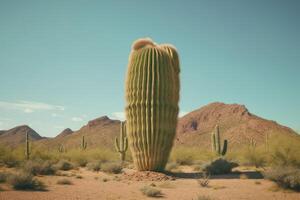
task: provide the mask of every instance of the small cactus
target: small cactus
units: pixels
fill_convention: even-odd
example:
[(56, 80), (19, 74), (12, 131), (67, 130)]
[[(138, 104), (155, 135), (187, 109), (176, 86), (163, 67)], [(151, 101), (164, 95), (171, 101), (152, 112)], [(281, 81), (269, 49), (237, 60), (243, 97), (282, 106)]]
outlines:
[(121, 122), (120, 131), (120, 142), (116, 136), (115, 141), (115, 147), (117, 151), (118, 153), (119, 151), (121, 161), (123, 162), (125, 161), (125, 157), (128, 146), (128, 140), (126, 136), (126, 122)]
[(63, 153), (66, 152), (65, 148), (63, 144), (60, 144), (58, 148), (59, 153)]
[(227, 140), (224, 140), (223, 148), (221, 148), (220, 135), (219, 126), (217, 125), (216, 124), (215, 131), (213, 131), (211, 135), (212, 151), (216, 153), (217, 155), (221, 156), (225, 156), (227, 152), (228, 142)]
[(265, 144), (266, 152), (270, 151), (269, 150), (269, 134), (266, 134), (265, 137)]
[(27, 160), (29, 160), (31, 152), (30, 148), (29, 139), (29, 135), (27, 131), (26, 133), (25, 148), (25, 156)]
[(85, 140), (85, 136), (82, 136), (81, 147), (82, 150), (85, 150), (87, 147), (87, 142)]
[(256, 147), (256, 141), (252, 138), (251, 138), (249, 143), (249, 147), (253, 149), (253, 151)]

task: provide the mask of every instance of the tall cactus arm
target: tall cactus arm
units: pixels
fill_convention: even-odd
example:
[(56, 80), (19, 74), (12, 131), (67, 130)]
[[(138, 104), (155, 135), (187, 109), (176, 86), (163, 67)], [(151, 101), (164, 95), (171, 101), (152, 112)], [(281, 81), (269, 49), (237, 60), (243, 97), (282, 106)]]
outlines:
[(223, 149), (221, 155), (224, 156), (225, 156), (227, 152), (228, 142), (227, 140), (224, 140)]

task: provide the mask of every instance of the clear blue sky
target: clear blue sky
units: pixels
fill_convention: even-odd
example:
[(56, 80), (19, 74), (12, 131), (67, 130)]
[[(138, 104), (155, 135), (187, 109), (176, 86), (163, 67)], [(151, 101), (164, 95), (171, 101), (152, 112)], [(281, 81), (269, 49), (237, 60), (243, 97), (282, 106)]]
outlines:
[(20, 124), (28, 124), (43, 136), (55, 136), (64, 128), (77, 129), (91, 119), (104, 115), (119, 117), (124, 108), (124, 79), (131, 44), (135, 39), (148, 36), (159, 43), (173, 43), (179, 50), (181, 61), (181, 97), (180, 106), (182, 113), (187, 112), (214, 101), (245, 104), (251, 112), (299, 130), (300, 126), (300, 11), (300, 1), (295, 0), (249, 1), (236, 0), (218, 1), (211, 0), (201, 1), (192, 0), (188, 1), (96, 1), (56, 0), (50, 1), (42, 0), (30, 1), (0, 0), (0, 129), (7, 129)]

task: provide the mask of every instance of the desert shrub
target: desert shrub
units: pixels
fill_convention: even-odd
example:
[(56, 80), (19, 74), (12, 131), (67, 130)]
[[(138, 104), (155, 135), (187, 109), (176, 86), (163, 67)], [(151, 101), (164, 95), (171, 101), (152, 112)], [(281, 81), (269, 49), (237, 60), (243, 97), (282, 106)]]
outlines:
[(60, 160), (59, 162), (54, 165), (54, 168), (58, 170), (63, 170), (65, 171), (73, 169), (74, 167), (69, 161), (65, 160)]
[(20, 162), (20, 161), (14, 153), (10, 149), (2, 147), (1, 149), (0, 147), (0, 161), (1, 165), (4, 165), (9, 168), (18, 166)]
[(116, 174), (121, 173), (122, 169), (122, 167), (121, 163), (117, 162), (105, 162), (107, 163), (103, 163), (101, 166), (102, 171), (104, 172)]
[(293, 147), (291, 147), (285, 146), (287, 147), (282, 147), (274, 148), (270, 156), (270, 164), (273, 166), (291, 166), (300, 167), (300, 157), (299, 159), (300, 151), (299, 154), (295, 154)]
[(152, 197), (158, 197), (162, 196), (161, 190), (158, 189), (152, 186), (145, 186), (140, 189), (140, 190), (145, 196)]
[(40, 181), (33, 177), (33, 175), (29, 173), (23, 172), (19, 172), (18, 174), (10, 175), (7, 182), (11, 184), (15, 190), (43, 190), (45, 189), (45, 185)]
[(298, 191), (300, 191), (300, 170), (299, 168), (285, 167), (278, 167), (276, 168), (270, 169), (264, 172), (264, 177), (275, 182), (278, 185), (283, 188), (286, 188)]
[(58, 159), (56, 155), (53, 151), (51, 151), (44, 149), (41, 147), (37, 147), (32, 150), (32, 153), (30, 157), (32, 160), (36, 160), (49, 161), (56, 161), (57, 163)]
[(171, 153), (170, 160), (180, 165), (190, 165), (196, 162), (203, 161), (207, 161), (211, 160), (216, 156), (210, 151), (208, 151), (204, 149), (195, 148), (185, 147), (181, 147), (177, 148), (174, 148)]
[(9, 173), (4, 172), (0, 172), (0, 183), (2, 183), (6, 182), (8, 178), (11, 174)]
[(86, 166), (88, 170), (94, 171), (98, 172), (101, 168), (101, 161), (92, 161), (94, 162), (89, 162)]
[(198, 184), (202, 187), (207, 187), (209, 183), (210, 176), (208, 174), (204, 173), (201, 178), (197, 180)]
[(52, 165), (50, 161), (41, 161), (43, 160), (35, 161), (30, 161), (32, 160), (25, 162), (23, 168), (25, 171), (30, 173), (34, 175), (51, 175), (55, 174), (55, 169)]
[(234, 167), (237, 167), (238, 165), (237, 163), (231, 162), (227, 160), (222, 158), (219, 158), (215, 160), (208, 164), (204, 165), (203, 170), (204, 171), (209, 174), (215, 175), (219, 174), (223, 174), (230, 173)]
[(246, 165), (248, 165), (255, 166), (256, 168), (260, 167), (264, 167), (266, 165), (267, 161), (266, 159), (267, 159), (265, 155), (266, 155), (264, 151), (264, 154), (263, 152), (259, 152), (254, 150), (250, 150), (248, 151), (247, 151), (245, 156), (246, 160)]
[(118, 154), (111, 150), (106, 148), (97, 148), (93, 149), (88, 149), (84, 151), (83, 151), (79, 149), (72, 149), (67, 152), (64, 154), (64, 158), (82, 167), (84, 167), (88, 162), (95, 161), (100, 161), (102, 162), (116, 160), (118, 159)]
[(79, 175), (74, 176), (78, 179), (81, 179), (84, 178), (80, 175)]
[(70, 185), (73, 183), (68, 179), (65, 178), (57, 180), (57, 184), (62, 185)]

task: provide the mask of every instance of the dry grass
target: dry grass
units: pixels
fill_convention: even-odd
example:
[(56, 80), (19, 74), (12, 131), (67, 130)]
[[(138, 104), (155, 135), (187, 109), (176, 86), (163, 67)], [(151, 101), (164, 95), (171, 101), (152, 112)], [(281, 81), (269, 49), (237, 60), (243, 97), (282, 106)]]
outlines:
[(161, 190), (158, 189), (152, 186), (145, 186), (140, 189), (140, 190), (145, 196), (150, 197), (161, 197), (162, 195)]
[(69, 179), (63, 178), (65, 179), (61, 179), (57, 180), (57, 184), (62, 185), (72, 185), (72, 183)]

